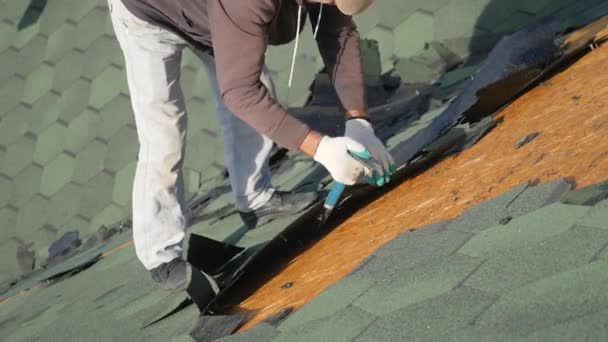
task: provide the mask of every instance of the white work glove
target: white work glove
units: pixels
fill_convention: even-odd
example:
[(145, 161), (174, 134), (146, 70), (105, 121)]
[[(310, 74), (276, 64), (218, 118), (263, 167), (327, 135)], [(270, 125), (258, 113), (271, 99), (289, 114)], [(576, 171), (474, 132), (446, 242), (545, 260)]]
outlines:
[(339, 137), (333, 138), (326, 136), (320, 141), (313, 159), (323, 165), (328, 171), (335, 181), (348, 185), (353, 185), (365, 169), (364, 165), (352, 157), (349, 153), (349, 151), (362, 154), (369, 154), (361, 144), (349, 138), (343, 137)]
[(375, 185), (382, 186), (390, 181), (390, 176), (395, 172), (396, 168), (394, 161), (392, 157), (382, 142), (378, 139), (370, 122), (364, 119), (350, 119), (346, 121), (345, 136), (352, 139), (365, 147), (371, 154), (374, 166), (374, 173), (369, 181)]

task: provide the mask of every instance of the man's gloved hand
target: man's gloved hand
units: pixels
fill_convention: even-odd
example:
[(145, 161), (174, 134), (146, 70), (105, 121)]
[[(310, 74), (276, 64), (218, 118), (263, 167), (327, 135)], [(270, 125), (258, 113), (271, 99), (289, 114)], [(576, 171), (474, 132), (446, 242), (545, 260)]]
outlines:
[(376, 185), (381, 186), (389, 182), (391, 174), (395, 172), (396, 167), (392, 157), (382, 142), (378, 139), (370, 122), (364, 119), (356, 118), (346, 120), (345, 136), (354, 140), (362, 145), (370, 152), (372, 157), (376, 162), (374, 173), (370, 182)]
[(367, 153), (365, 147), (352, 139), (345, 137), (339, 137), (333, 138), (324, 136), (318, 145), (316, 152), (313, 159), (324, 166), (335, 180), (346, 185), (353, 185), (357, 180), (365, 168), (363, 164), (352, 157), (348, 151), (363, 154)]

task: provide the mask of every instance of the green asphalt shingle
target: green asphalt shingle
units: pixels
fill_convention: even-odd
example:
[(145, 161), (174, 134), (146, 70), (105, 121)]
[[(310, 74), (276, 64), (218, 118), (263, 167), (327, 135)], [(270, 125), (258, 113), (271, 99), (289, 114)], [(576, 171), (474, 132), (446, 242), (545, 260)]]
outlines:
[(589, 207), (568, 205), (558, 203), (542, 208), (525, 216), (519, 217), (514, 219), (506, 225), (498, 225), (481, 232), (474, 237), (458, 251), (467, 255), (478, 257), (485, 257), (498, 251), (507, 251), (523, 245), (532, 245), (540, 242), (547, 238), (569, 230), (574, 226), (578, 219), (584, 216), (590, 210)]
[(528, 186), (527, 182), (520, 185), (488, 201), (482, 203), (469, 209), (452, 221), (448, 226), (451, 229), (459, 231), (476, 233), (488, 228), (497, 223), (506, 216), (506, 207), (516, 199)]
[(59, 117), (59, 112), (57, 106), (60, 97), (57, 93), (49, 92), (37, 100), (32, 106), (27, 108), (23, 117), (27, 126), (27, 130), (37, 135), (38, 135), (55, 122)]
[(275, 328), (270, 325), (266, 323), (260, 323), (254, 327), (244, 332), (231, 335), (218, 340), (218, 342), (247, 342), (252, 341), (265, 342), (269, 342), (273, 340), (279, 333)]
[(371, 288), (352, 304), (376, 315), (384, 315), (411, 304), (418, 303), (448, 292), (459, 285), (472, 272), (481, 265), (481, 260), (463, 255), (453, 255), (453, 256), (406, 270), (401, 273), (395, 272), (390, 279), (385, 280)]
[(101, 120), (100, 116), (94, 111), (90, 109), (86, 109), (72, 121), (71, 121), (67, 128), (68, 130), (64, 149), (69, 151), (73, 154), (77, 154), (93, 140), (99, 124)]
[(129, 124), (134, 125), (134, 118), (131, 112), (131, 104), (130, 99), (126, 94), (121, 94), (116, 96), (99, 111), (100, 120), (96, 134), (97, 137), (107, 141), (123, 127)]
[(81, 186), (74, 183), (68, 183), (52, 196), (50, 202), (50, 215), (47, 223), (54, 227), (66, 227), (66, 224), (79, 213), (80, 209), (81, 195)]
[(15, 177), (23, 170), (32, 163), (32, 156), (34, 155), (36, 148), (36, 139), (30, 135), (24, 135), (15, 140), (14, 142), (7, 146), (1, 171), (5, 175), (11, 178)]
[(461, 287), (442, 295), (403, 308), (392, 312), (380, 318), (353, 341), (418, 341), (435, 338), (450, 331), (459, 329), (471, 324), (480, 313), (493, 303), (494, 298), (480, 291), (464, 287)]
[(115, 173), (133, 161), (136, 156), (138, 151), (137, 140), (137, 133), (135, 129), (129, 126), (125, 126), (120, 129), (112, 136), (108, 139), (108, 149), (105, 156), (104, 168), (110, 172)]
[[(3, 117), (12, 109), (19, 104), (20, 99), (23, 95), (24, 88), (25, 84), (25, 80), (23, 76), (17, 75), (13, 75), (6, 79), (0, 77), (4, 81), (2, 85), (0, 85), (0, 112)], [(5, 65), (12, 65), (14, 61), (7, 61)], [(0, 55), (0, 63), (4, 62), (3, 58)]]
[(40, 165), (46, 165), (62, 152), (65, 145), (65, 141), (68, 130), (65, 124), (56, 122), (43, 131), (37, 138), (36, 145), (36, 149), (33, 155), (32, 160)]
[(486, 327), (499, 332), (516, 332), (522, 335), (585, 315), (605, 309), (608, 305), (608, 262), (604, 260), (589, 263), (578, 268), (545, 278), (509, 292), (505, 294), (480, 317), (478, 324), (482, 327)]
[(78, 80), (79, 80), (83, 71), (85, 61), (82, 53), (75, 50), (71, 50), (62, 56), (55, 64), (55, 72), (52, 85), (53, 90), (60, 93), (65, 91), (73, 85)]
[(48, 197), (51, 197), (65, 185), (69, 183), (72, 177), (74, 170), (74, 156), (66, 153), (62, 153), (45, 165), (41, 178), (40, 185), (40, 193)]
[(578, 340), (593, 341), (600, 341), (605, 340), (608, 335), (608, 309), (596, 312), (592, 312), (577, 319), (536, 331), (520, 340), (527, 342), (540, 341), (574, 341)]
[(380, 248), (369, 260), (359, 267), (353, 275), (384, 279), (392, 277), (395, 272), (404, 269), (408, 269), (422, 264), (426, 264), (440, 260), (452, 254), (458, 250), (471, 239), (472, 234), (450, 230), (446, 230), (430, 235), (417, 235), (413, 233), (404, 233), (392, 242), (388, 246)]
[(61, 92), (61, 98), (58, 102), (59, 117), (61, 121), (69, 124), (72, 120), (82, 113), (89, 105), (89, 98), (91, 95), (91, 84), (88, 80), (78, 79), (68, 85), (68, 88)]
[(19, 104), (11, 110), (4, 116), (0, 122), (0, 145), (8, 146), (15, 142), (19, 138), (26, 134), (28, 130), (28, 125), (23, 119), (26, 114), (30, 108), (27, 104)]
[(602, 182), (588, 186), (583, 188), (570, 191), (565, 194), (560, 200), (561, 202), (566, 204), (583, 205), (591, 206), (603, 200), (608, 198), (608, 181), (606, 182)]
[(280, 324), (279, 329), (284, 330), (293, 329), (311, 321), (322, 320), (335, 314), (348, 307), (374, 285), (374, 279), (367, 277), (360, 277), (353, 281), (342, 281), (328, 288), (303, 307), (290, 315), (285, 321)]
[(51, 90), (53, 83), (53, 78), (56, 71), (53, 67), (47, 64), (42, 64), (30, 73), (26, 78), (26, 82), (24, 88), (24, 93), (21, 101), (30, 105), (40, 98), (42, 96)]
[(272, 341), (282, 342), (302, 341), (325, 341), (329, 342), (338, 341), (351, 341), (365, 330), (371, 324), (376, 321), (377, 317), (357, 307), (349, 306), (326, 318), (308, 322), (302, 325), (289, 330), (285, 330)]
[(530, 245), (526, 245), (521, 248), (512, 250), (502, 253), (496, 253), (486, 262), (470, 277), (463, 284), (492, 293), (503, 293), (522, 286), (533, 281), (574, 268), (579, 267), (591, 261), (601, 248), (608, 243), (608, 231), (602, 229), (582, 227), (574, 227), (573, 229)]
[(36, 194), (37, 194), (40, 188), (43, 171), (43, 167), (35, 164), (30, 164), (15, 177), (13, 181), (23, 185), (18, 187), (15, 186), (9, 187), (6, 178), (3, 178), (4, 184), (10, 191), (5, 192), (6, 199), (4, 205), (8, 203), (9, 201), (18, 207), (22, 206), (24, 204)]
[(513, 202), (508, 204), (506, 214), (511, 217), (517, 217), (547, 205), (557, 202), (563, 194), (570, 190), (571, 186), (567, 180), (558, 180), (556, 181), (543, 183), (538, 185), (526, 188)]
[(603, 200), (595, 205), (578, 223), (585, 226), (596, 227), (608, 229), (608, 200)]
[(103, 170), (104, 166), (104, 158), (107, 152), (108, 147), (106, 143), (96, 139), (87, 144), (76, 156), (75, 161), (75, 167), (73, 181), (74, 181), (80, 184), (86, 184), (92, 178)]

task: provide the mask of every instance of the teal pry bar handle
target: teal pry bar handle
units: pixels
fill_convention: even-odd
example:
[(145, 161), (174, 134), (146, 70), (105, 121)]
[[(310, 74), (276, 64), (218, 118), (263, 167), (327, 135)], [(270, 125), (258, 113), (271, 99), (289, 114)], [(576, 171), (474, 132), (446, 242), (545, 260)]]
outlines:
[(342, 194), (345, 189), (345, 184), (338, 182), (336, 182), (327, 197), (324, 204), (324, 208), (330, 210), (334, 208), (339, 200)]
[[(338, 182), (336, 182), (326, 199), (324, 204), (324, 208), (328, 210), (332, 210), (336, 206), (342, 195), (345, 189), (345, 184)], [(371, 154), (366, 148), (363, 152), (350, 151), (349, 149), (348, 153), (354, 158), (364, 164), (371, 159)]]

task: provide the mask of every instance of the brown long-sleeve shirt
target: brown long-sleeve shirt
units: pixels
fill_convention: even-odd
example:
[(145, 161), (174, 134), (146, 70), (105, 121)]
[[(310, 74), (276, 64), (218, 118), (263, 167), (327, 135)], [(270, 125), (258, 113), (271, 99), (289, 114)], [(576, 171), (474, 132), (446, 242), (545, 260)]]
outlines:
[[(122, 0), (126, 7), (139, 18), (169, 28), (198, 48), (213, 48), (222, 100), (233, 113), (279, 145), (294, 150), (298, 148), (310, 130), (308, 126), (290, 115), (271, 95), (267, 88), (260, 82), (260, 74), (264, 64), (267, 45), (280, 45), (292, 41), (295, 37), (297, 23), (298, 6), (304, 6), (303, 17), (308, 13), (314, 28), (318, 17), (319, 5), (306, 5), (300, 0)], [(334, 6), (325, 6), (316, 41), (325, 64), (344, 107), (348, 110), (366, 110), (363, 75), (359, 45), (359, 35), (351, 17), (344, 15)]]

